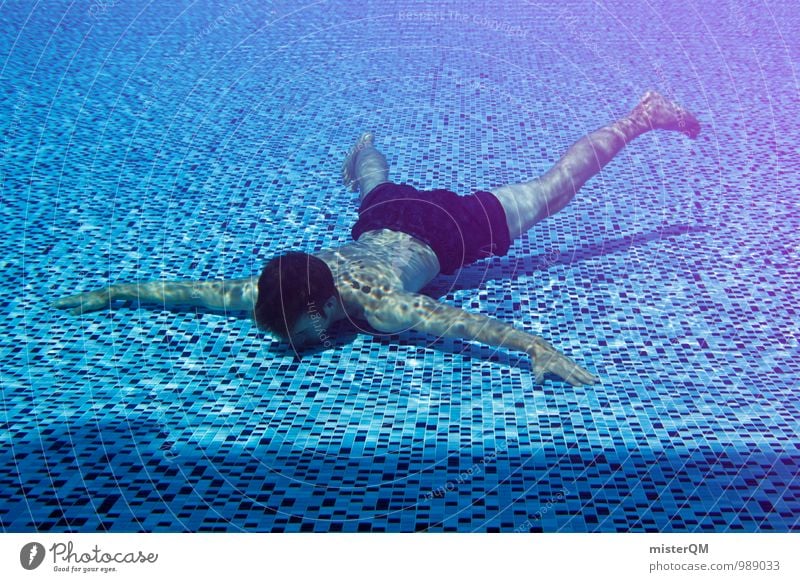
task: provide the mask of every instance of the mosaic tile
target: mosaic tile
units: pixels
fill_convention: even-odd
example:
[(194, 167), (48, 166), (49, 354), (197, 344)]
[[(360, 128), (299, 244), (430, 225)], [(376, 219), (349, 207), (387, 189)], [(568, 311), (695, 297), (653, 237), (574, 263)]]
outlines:
[[(733, 3), (705, 4), (701, 15), (689, 0), (666, 4), (524, 3), (484, 2), (294, 4), (249, 0), (225, 6), (215, 2), (86, 3), (54, 8), (5, 7), (1, 40), (7, 106), (2, 111), (1, 275), (0, 528), (5, 532), (146, 531), (399, 532), (796, 531), (800, 512), (798, 265), (800, 257), (796, 92), (790, 84), (797, 47), (780, 44), (799, 23), (788, 3), (763, 12)], [(360, 131), (374, 130), (395, 180), (467, 193), (533, 177), (547, 170), (575, 139), (623, 114), (652, 86), (674, 96), (698, 114), (705, 128), (696, 142), (663, 132), (649, 133), (621, 152), (562, 212), (538, 225), (507, 254), (434, 281), (424, 292), (444, 302), (508, 321), (547, 338), (602, 377), (597, 386), (573, 388), (554, 380), (535, 386), (526, 357), (465, 341), (435, 340), (415, 332), (380, 338), (339, 325), (332, 347), (296, 358), (238, 315), (122, 304), (77, 318), (47, 306), (59, 296), (116, 282), (146, 279), (198, 279), (248, 277), (275, 253), (291, 249), (313, 251), (345, 244), (356, 215), (356, 198), (339, 183), (342, 157)], [(640, 27), (621, 28), (619, 17), (639, 14)]]

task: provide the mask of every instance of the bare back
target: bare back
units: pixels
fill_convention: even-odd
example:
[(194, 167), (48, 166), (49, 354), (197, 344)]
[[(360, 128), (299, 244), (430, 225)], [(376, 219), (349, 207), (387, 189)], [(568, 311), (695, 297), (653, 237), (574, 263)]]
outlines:
[(365, 311), (375, 310), (387, 300), (387, 295), (398, 292), (417, 292), (439, 274), (440, 269), (437, 257), (429, 246), (410, 235), (386, 229), (365, 232), (358, 240), (335, 249), (327, 249), (314, 254), (328, 265), (332, 272), (344, 308), (349, 317), (362, 317)]

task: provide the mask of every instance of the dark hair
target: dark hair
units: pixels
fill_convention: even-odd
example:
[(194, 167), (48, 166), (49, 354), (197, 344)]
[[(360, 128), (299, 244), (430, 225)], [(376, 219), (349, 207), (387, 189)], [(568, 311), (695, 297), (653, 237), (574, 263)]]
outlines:
[(319, 313), (326, 300), (338, 294), (331, 271), (325, 262), (318, 258), (302, 252), (288, 252), (271, 259), (265, 266), (259, 278), (257, 300), (254, 311), (256, 323), (260, 328), (273, 333), (284, 339), (288, 339), (290, 331), (304, 313)]

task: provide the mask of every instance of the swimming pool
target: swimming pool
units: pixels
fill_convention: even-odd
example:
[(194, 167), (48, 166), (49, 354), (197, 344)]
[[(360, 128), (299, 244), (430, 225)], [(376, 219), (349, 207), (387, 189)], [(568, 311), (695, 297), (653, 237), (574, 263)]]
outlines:
[[(0, 523), (4, 531), (787, 531), (797, 529), (800, 508), (798, 280), (800, 209), (798, 199), (798, 17), (788, 3), (594, 2), (391, 3), (124, 2), (94, 0), (86, 3), (2, 6), (2, 70), (3, 280)], [(131, 306), (74, 317), (48, 306), (56, 297), (113, 283), (149, 279), (237, 278), (255, 274), (273, 254), (293, 248), (310, 252), (348, 242), (357, 199), (341, 185), (340, 166), (347, 149), (362, 130), (373, 130), (397, 181), (467, 193), (543, 173), (580, 136), (626, 113), (648, 88), (657, 88), (696, 113), (705, 127), (697, 141), (661, 131), (642, 136), (585, 186), (567, 209), (539, 225), (505, 257), (476, 264), (425, 289), (444, 302), (508, 321), (548, 339), (602, 378), (595, 386), (574, 388), (556, 380), (534, 386), (526, 357), (455, 339), (435, 342), (418, 333), (376, 338), (341, 328), (333, 347), (296, 358), (239, 316)]]

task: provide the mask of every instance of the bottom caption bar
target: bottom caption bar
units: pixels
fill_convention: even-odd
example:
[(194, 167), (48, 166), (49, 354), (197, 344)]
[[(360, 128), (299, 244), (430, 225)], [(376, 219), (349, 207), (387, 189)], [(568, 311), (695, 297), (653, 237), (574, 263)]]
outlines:
[(734, 573), (739, 580), (771, 581), (800, 579), (797, 560), (800, 539), (794, 534), (335, 534), (37, 534), (13, 533), (0, 535), (0, 579), (7, 580), (135, 580), (174, 577), (195, 581), (257, 576), (265, 580), (293, 579), (334, 581), (417, 580), (485, 580), (506, 577), (534, 580), (549, 576), (621, 581), (664, 580), (722, 580)]

